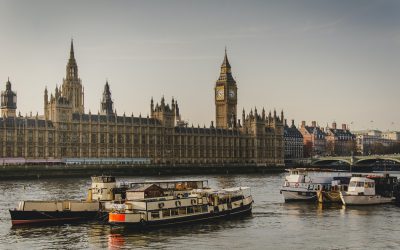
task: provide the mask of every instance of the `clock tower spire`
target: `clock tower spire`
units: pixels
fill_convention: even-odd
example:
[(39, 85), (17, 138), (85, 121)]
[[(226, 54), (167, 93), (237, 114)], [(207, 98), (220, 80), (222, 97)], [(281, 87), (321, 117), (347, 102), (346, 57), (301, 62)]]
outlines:
[(223, 62), (221, 66), (220, 75), (216, 83), (215, 88), (215, 94), (216, 116), (216, 128), (229, 128), (236, 127), (237, 107), (237, 87), (236, 82), (233, 77), (231, 71), (231, 66), (228, 59), (227, 51), (225, 47), (225, 53)]

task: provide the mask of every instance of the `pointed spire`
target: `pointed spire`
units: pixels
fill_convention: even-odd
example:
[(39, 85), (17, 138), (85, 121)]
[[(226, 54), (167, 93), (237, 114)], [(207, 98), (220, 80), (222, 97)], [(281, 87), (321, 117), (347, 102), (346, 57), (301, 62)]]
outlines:
[(67, 64), (66, 69), (66, 79), (70, 80), (77, 79), (78, 79), (78, 69), (76, 61), (74, 56), (74, 52), (73, 39), (71, 39), (70, 57)]
[(225, 53), (223, 62), (221, 67), (231, 68), (228, 58), (227, 53), (227, 48), (225, 45)]
[(6, 83), (6, 90), (11, 91), (11, 83), (9, 79), (9, 76), (8, 79)]
[(234, 84), (236, 83), (232, 76), (231, 71), (231, 66), (228, 59), (226, 47), (225, 48), (225, 53), (223, 62), (221, 66), (220, 76), (219, 77), (218, 81), (221, 82), (225, 82), (227, 81)]
[(73, 44), (73, 40), (71, 37), (71, 42), (70, 55), (70, 59), (74, 59), (74, 49)]

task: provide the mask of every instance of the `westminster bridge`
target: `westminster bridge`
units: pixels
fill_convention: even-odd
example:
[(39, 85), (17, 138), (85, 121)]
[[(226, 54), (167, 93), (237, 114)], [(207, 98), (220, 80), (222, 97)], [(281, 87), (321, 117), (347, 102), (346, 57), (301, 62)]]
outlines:
[(310, 158), (309, 162), (311, 166), (315, 166), (335, 164), (354, 166), (362, 166), (374, 164), (378, 163), (382, 164), (386, 164), (399, 165), (400, 163), (400, 154), (394, 154), (392, 155), (377, 155), (355, 156), (332, 156), (320, 157)]

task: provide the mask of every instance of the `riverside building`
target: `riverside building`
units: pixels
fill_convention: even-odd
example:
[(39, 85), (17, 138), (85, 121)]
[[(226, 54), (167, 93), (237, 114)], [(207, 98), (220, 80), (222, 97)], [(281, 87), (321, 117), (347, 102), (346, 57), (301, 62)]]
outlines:
[(144, 158), (155, 164), (194, 164), (249, 163), (267, 165), (284, 165), (283, 128), (283, 112), (278, 116), (275, 111), (266, 115), (265, 110), (258, 112), (256, 108), (247, 113), (243, 110), (241, 120), (237, 118), (237, 108), (238, 88), (231, 72), (231, 68), (226, 52), (220, 74), (215, 86), (216, 124), (209, 127), (189, 126), (182, 121), (178, 102), (172, 98), (171, 103), (167, 103), (163, 97), (159, 103), (150, 102), (150, 117), (119, 115), (115, 112), (111, 95), (110, 84), (106, 82), (98, 114), (85, 113), (83, 84), (78, 74), (78, 67), (75, 57), (73, 43), (71, 42), (70, 54), (66, 69), (66, 75), (60, 87), (55, 87), (54, 94), (44, 89), (44, 115), (24, 116), (16, 114), (17, 103), (16, 94), (12, 89), (11, 82), (7, 81), (5, 90), (1, 94), (0, 142), (1, 146), (0, 158), (47, 159), (60, 159), (103, 158), (107, 159)]

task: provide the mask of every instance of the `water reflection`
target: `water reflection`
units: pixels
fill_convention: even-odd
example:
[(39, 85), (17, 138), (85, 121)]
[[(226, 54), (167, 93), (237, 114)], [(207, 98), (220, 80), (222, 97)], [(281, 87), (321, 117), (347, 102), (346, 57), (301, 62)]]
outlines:
[(198, 237), (206, 236), (211, 239), (218, 238), (221, 233), (227, 230), (245, 228), (252, 223), (252, 215), (239, 218), (232, 218), (229, 220), (213, 220), (197, 224), (184, 224), (174, 227), (165, 227), (157, 229), (145, 230), (130, 229), (123, 227), (110, 227), (110, 233), (108, 236), (108, 249), (117, 249), (116, 247), (125, 246), (131, 248), (141, 248), (151, 246), (173, 246), (175, 241), (180, 240), (179, 239), (193, 236)]
[(108, 236), (108, 249), (112, 250), (119, 249), (124, 246), (125, 246), (125, 237), (120, 234), (111, 234), (109, 235)]

